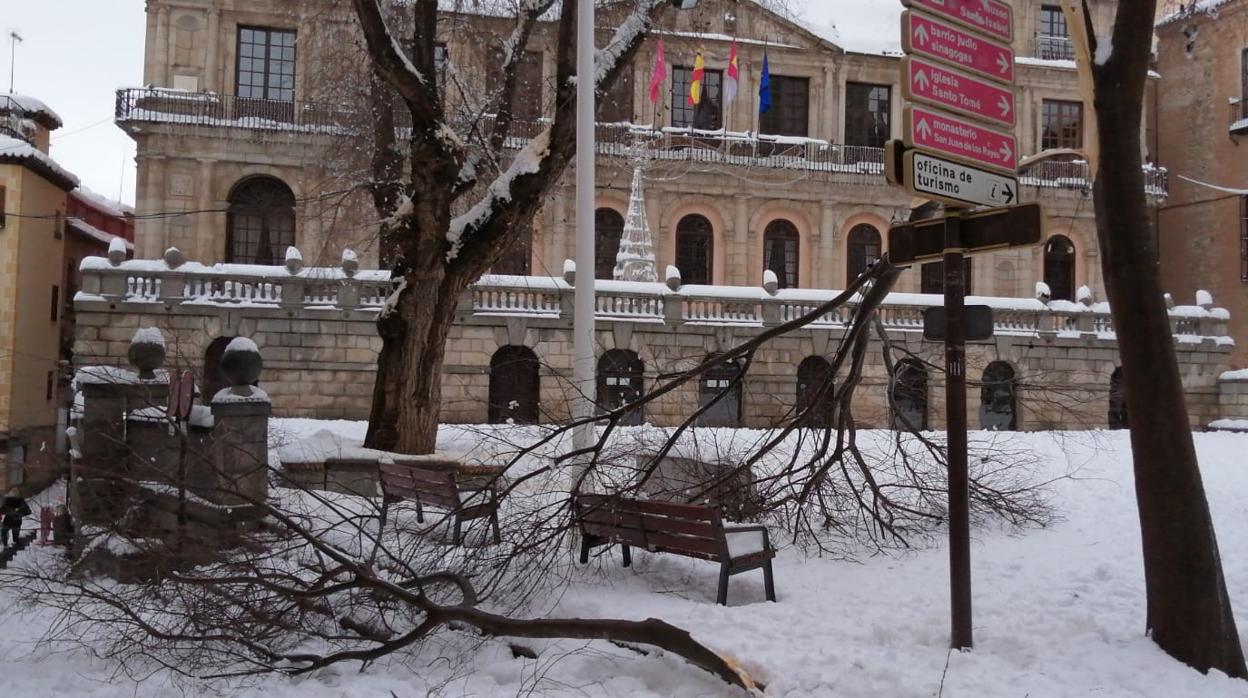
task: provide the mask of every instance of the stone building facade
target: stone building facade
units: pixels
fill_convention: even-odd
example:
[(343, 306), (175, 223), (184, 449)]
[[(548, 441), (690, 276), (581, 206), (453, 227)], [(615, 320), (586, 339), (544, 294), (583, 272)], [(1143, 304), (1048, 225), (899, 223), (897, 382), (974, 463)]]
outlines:
[[(853, 51), (745, 0), (705, 0), (692, 12), (668, 12), (661, 29), (648, 39), (619, 85), (604, 96), (600, 111), (597, 228), (606, 276), (636, 163), (644, 162), (648, 212), (660, 267), (675, 263), (689, 279), (719, 284), (758, 285), (765, 266), (781, 270), (781, 284), (807, 288), (840, 288), (872, 258), (887, 249), (887, 224), (907, 215), (913, 200), (883, 180), (883, 141), (900, 135), (899, 55)], [(358, 197), (334, 194), (350, 184), (342, 181), (341, 115), (324, 105), (343, 99), (339, 48), (353, 36), (349, 7), (332, 3), (233, 2), (226, 0), (150, 0), (143, 88), (118, 92), (118, 124), (136, 139), (138, 154), (137, 209), (189, 213), (140, 221), (137, 255), (151, 259), (175, 245), (194, 259), (275, 263), (285, 243), (297, 244), (311, 262), (333, 264), (345, 245), (376, 261), (373, 215)], [(1023, 171), (1021, 199), (1041, 201), (1048, 211), (1044, 246), (995, 253), (973, 259), (971, 290), (986, 295), (1031, 297), (1036, 281), (1048, 280), (1053, 297), (1073, 300), (1080, 285), (1103, 297), (1087, 171), (1081, 162), (1042, 161)], [(1039, 0), (1016, 3), (1019, 143), (1024, 158), (1047, 148), (1082, 149), (1091, 126), (1079, 94), (1064, 18)], [(471, 15), (446, 16), (443, 83), (448, 109), (460, 109), (488, 94), (490, 46), (509, 30), (506, 20)], [(496, 272), (553, 276), (573, 253), (571, 176), (557, 185), (534, 224), (531, 240), (509, 253)], [(545, 24), (536, 31), (521, 77), (525, 88), (514, 140), (518, 146), (553, 108), (554, 28)], [(706, 101), (695, 110), (686, 102), (689, 69), (699, 48), (707, 65)], [(734, 35), (738, 41), (741, 88), (736, 101), (723, 105), (723, 74)], [(667, 78), (657, 107), (648, 101), (648, 84), (659, 38), (666, 44)], [(757, 90), (764, 53), (769, 60), (775, 106), (759, 118)], [(903, 275), (902, 290), (930, 290), (940, 275), (935, 267)], [(1094, 25), (1107, 27), (1116, 3), (1091, 2)], [(1166, 194), (1164, 172), (1148, 171), (1149, 192), (1158, 204)], [(256, 200), (284, 212), (279, 216), (255, 216)], [(256, 256), (258, 235), (269, 241), (268, 253)], [(839, 33), (852, 37), (852, 20)]]
[[(1242, 339), (1248, 336), (1248, 216), (1248, 68), (1248, 0), (1231, 0), (1218, 3), (1191, 3), (1192, 8), (1165, 16), (1157, 25), (1159, 82), (1158, 121), (1160, 140), (1159, 161), (1173, 172), (1183, 176), (1172, 179), (1172, 195), (1159, 211), (1161, 266), (1164, 287), (1180, 296), (1204, 289), (1212, 291), (1231, 312), (1230, 335)], [(1230, 357), (1233, 368), (1248, 368), (1248, 346), (1238, 345)]]

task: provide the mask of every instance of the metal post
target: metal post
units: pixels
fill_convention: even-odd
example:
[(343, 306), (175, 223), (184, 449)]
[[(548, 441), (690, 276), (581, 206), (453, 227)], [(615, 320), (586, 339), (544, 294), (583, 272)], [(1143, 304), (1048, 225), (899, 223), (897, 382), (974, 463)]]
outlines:
[(948, 209), (946, 213), (944, 263), (944, 300), (947, 326), (945, 338), (948, 493), (951, 606), (951, 648), (968, 649), (973, 646), (969, 522), (969, 500), (967, 454), (966, 379), (964, 331), (963, 323), (965, 290), (964, 267), (964, 253), (961, 231), (961, 210)]
[[(576, 267), (573, 318), (573, 379), (575, 391), (572, 414), (574, 420), (592, 416), (595, 402), (594, 349), (594, 321), (595, 237), (594, 224), (595, 184), (595, 154), (594, 31), (594, 0), (577, 0), (577, 120), (575, 202), (575, 259)], [(573, 432), (573, 447), (579, 449), (588, 448), (593, 444), (593, 425), (582, 425)]]

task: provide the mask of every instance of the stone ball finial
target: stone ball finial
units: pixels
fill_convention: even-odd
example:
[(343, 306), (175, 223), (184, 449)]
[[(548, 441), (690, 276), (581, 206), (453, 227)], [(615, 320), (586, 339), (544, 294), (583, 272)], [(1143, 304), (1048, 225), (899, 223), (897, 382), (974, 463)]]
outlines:
[(576, 273), (576, 264), (574, 260), (570, 259), (564, 259), (562, 275), (565, 283), (575, 287)]
[(1213, 298), (1211, 293), (1206, 290), (1197, 290), (1195, 295), (1196, 305), (1206, 310), (1213, 308)]
[(1086, 285), (1081, 285), (1076, 291), (1076, 300), (1084, 306), (1091, 307), (1094, 302), (1093, 294), (1090, 288)]
[(126, 261), (127, 256), (127, 252), (125, 240), (119, 237), (114, 236), (109, 244), (107, 255), (107, 259), (112, 266), (119, 266), (122, 262)]
[(1042, 303), (1047, 305), (1052, 297), (1051, 289), (1048, 284), (1042, 281), (1038, 281), (1035, 285), (1035, 297)]
[(670, 290), (677, 291), (682, 287), (682, 278), (679, 269), (673, 265), (667, 265), (665, 271), (665, 283)]
[(1167, 309), (1174, 309), (1175, 303), (1172, 294), (1168, 293), (1163, 293), (1163, 300)]
[(225, 348), (220, 365), (220, 372), (230, 382), (232, 394), (244, 396), (250, 396), (253, 391), (252, 384), (258, 381), (263, 367), (262, 357), (254, 341), (246, 337), (234, 337)]
[(341, 266), (345, 274), (349, 277), (353, 277), (359, 268), (359, 262), (357, 253), (350, 248), (344, 248), (342, 255)]
[(297, 274), (303, 267), (303, 259), (300, 251), (294, 246), (288, 246), (285, 253), (285, 260), (284, 265), (288, 272), (293, 275)]
[(171, 269), (175, 269), (183, 265), (187, 260), (185, 254), (176, 247), (170, 247), (163, 253), (163, 258), (167, 266)]
[(166, 357), (166, 345), (162, 334), (158, 328), (152, 327), (138, 328), (133, 336), (128, 349), (128, 359), (130, 363), (138, 372), (139, 378), (145, 380), (152, 380), (156, 379), (155, 370), (162, 366)]
[(770, 269), (765, 269), (763, 275), (763, 289), (769, 294), (775, 296), (779, 289), (778, 278), (775, 272)]

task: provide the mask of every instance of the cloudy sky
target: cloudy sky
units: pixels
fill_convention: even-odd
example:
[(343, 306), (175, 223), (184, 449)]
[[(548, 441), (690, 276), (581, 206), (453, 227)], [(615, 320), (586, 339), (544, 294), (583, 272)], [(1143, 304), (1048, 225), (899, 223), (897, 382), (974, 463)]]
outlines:
[[(143, 0), (0, 0), (0, 26), (5, 38), (0, 55), (0, 91), (7, 91), (10, 62), (9, 32), (16, 31), (25, 39), (16, 46), (14, 91), (42, 99), (63, 118), (65, 126), (53, 135), (51, 155), (80, 177), (84, 185), (100, 193), (132, 203), (134, 199), (134, 143), (112, 123), (115, 88), (141, 84), (145, 18)], [(873, 51), (897, 43), (900, 3), (896, 0), (805, 0), (803, 12), (812, 30), (829, 37), (834, 23), (839, 44), (853, 50)]]

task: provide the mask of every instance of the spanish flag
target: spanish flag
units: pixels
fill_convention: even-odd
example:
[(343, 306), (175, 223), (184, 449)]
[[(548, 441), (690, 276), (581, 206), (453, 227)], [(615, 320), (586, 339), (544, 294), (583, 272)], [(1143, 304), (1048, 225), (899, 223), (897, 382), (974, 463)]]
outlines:
[(700, 104), (702, 96), (702, 92), (705, 69), (702, 49), (698, 48), (696, 55), (691, 80), (688, 104), (692, 106), (696, 106)]

